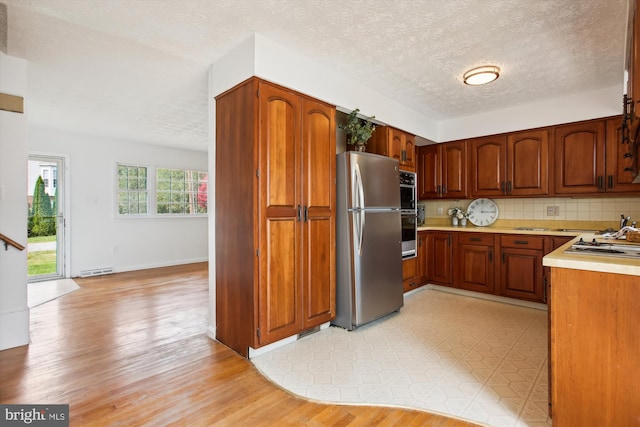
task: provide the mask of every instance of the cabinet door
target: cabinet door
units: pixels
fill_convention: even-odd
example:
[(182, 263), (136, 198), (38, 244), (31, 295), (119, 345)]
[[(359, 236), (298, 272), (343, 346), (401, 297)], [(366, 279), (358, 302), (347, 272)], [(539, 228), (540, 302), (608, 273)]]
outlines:
[(427, 283), (426, 270), (427, 252), (427, 232), (418, 232), (416, 257), (411, 259), (403, 260), (403, 289), (405, 293)]
[(452, 233), (440, 232), (431, 232), (428, 238), (428, 251), (430, 255), (427, 266), (427, 276), (429, 280), (437, 284), (452, 286), (452, 270), (453, 248), (453, 237)]
[(395, 159), (401, 164), (403, 163), (403, 133), (393, 128), (389, 128), (388, 138), (388, 142), (389, 146), (388, 151), (388, 157)]
[(542, 263), (543, 251), (539, 250), (508, 248), (503, 247), (502, 250), (500, 286), (500, 294), (504, 296), (538, 302), (544, 302), (544, 294), (543, 267)]
[(605, 190), (604, 176), (605, 172), (605, 121), (591, 121), (556, 127), (554, 131), (554, 185), (556, 194), (583, 194), (596, 193)]
[(302, 109), (302, 186), (302, 218), (303, 230), (302, 235), (303, 273), (302, 277), (304, 329), (330, 321), (335, 316), (335, 246), (334, 242), (335, 228), (335, 109), (311, 99), (303, 98)]
[(417, 273), (417, 258), (410, 258), (402, 261), (403, 283), (403, 287), (404, 291), (408, 291), (417, 287), (417, 283), (416, 279)]
[(441, 177), (442, 193), (444, 198), (450, 198), (461, 199), (467, 197), (467, 165), (466, 144), (465, 140), (446, 143), (440, 145), (441, 154)]
[(473, 291), (494, 294), (494, 264), (493, 260), (494, 248), (494, 242), (493, 235), (481, 235), (484, 233), (462, 233), (459, 235), (458, 248), (456, 258), (458, 269), (458, 286), (463, 289)]
[(505, 194), (506, 136), (502, 135), (486, 137), (469, 140), (470, 158), (470, 173), (469, 182), (471, 186), (471, 195), (474, 197), (482, 197), (501, 196)]
[(403, 134), (402, 139), (402, 151), (401, 156), (403, 156), (402, 164), (406, 170), (415, 171), (416, 166), (415, 157), (415, 136), (408, 134)]
[(418, 284), (423, 284), (427, 282), (427, 261), (429, 256), (428, 247), (428, 232), (418, 232), (417, 242), (418, 246), (417, 251), (417, 271), (416, 275)]
[(507, 138), (507, 172), (506, 193), (511, 196), (549, 195), (548, 167), (549, 157), (548, 152), (549, 138), (547, 129), (521, 132), (509, 134)]
[(631, 153), (632, 149), (632, 145), (628, 143), (622, 143), (622, 133), (621, 129), (622, 119), (617, 117), (607, 120), (606, 125), (606, 191), (615, 193), (636, 192), (640, 192), (640, 184), (632, 182), (634, 178), (631, 171), (624, 169), (632, 166), (633, 158), (624, 156)]
[(301, 154), (300, 146), (301, 132), (301, 98), (296, 94), (266, 84), (260, 83), (259, 128), (260, 186), (258, 207), (260, 220), (260, 261), (258, 309), (259, 344), (263, 345), (298, 333), (302, 326), (302, 298), (300, 286), (301, 270), (301, 224), (298, 220), (299, 205)]
[(441, 151), (438, 145), (427, 145), (418, 148), (418, 170), (417, 174), (418, 186), (418, 200), (426, 199), (439, 198), (441, 191), (440, 167), (441, 161), (440, 155)]

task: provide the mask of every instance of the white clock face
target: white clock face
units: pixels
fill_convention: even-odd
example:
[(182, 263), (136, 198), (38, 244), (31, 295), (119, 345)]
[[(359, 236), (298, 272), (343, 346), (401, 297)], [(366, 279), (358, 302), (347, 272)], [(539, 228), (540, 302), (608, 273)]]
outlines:
[(495, 222), (498, 216), (498, 207), (494, 201), (486, 198), (481, 198), (472, 201), (467, 210), (470, 222), (477, 226), (488, 226)]

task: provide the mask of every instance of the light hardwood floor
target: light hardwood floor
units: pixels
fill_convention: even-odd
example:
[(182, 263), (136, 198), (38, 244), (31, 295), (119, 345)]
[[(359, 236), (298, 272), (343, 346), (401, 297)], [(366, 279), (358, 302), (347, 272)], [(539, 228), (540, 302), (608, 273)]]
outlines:
[(205, 426), (219, 425), (277, 426), (474, 426), (470, 423), (423, 412), (397, 408), (323, 404), (299, 398), (278, 387), (259, 374), (252, 364), (223, 345), (206, 337), (208, 291), (207, 264), (201, 263), (76, 280), (81, 289), (31, 310), (31, 345), (0, 351), (0, 403), (47, 404), (70, 404), (71, 426), (103, 425), (150, 426), (178, 425)]

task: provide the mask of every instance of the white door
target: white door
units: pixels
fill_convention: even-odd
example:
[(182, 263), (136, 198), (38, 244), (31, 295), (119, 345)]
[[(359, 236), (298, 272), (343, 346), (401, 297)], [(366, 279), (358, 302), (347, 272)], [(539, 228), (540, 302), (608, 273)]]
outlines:
[(39, 155), (30, 155), (28, 165), (28, 197), (29, 203), (28, 238), (28, 277), (30, 282), (56, 279), (65, 277), (66, 258), (65, 249), (65, 228), (66, 224), (65, 215), (65, 163), (63, 157)]

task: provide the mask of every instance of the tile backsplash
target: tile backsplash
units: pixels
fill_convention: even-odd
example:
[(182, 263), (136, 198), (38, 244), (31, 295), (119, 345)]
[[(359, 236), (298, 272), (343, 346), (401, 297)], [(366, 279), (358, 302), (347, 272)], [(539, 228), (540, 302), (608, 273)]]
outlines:
[[(620, 215), (630, 216), (632, 221), (637, 221), (640, 225), (640, 197), (598, 198), (579, 198), (558, 197), (554, 198), (529, 198), (493, 199), (499, 207), (499, 219), (510, 220), (574, 221), (610, 221), (615, 224), (619, 223)], [(460, 206), (466, 209), (473, 199), (465, 199), (463, 200), (423, 200), (418, 203), (425, 205), (425, 214), (426, 220), (433, 219), (443, 219), (448, 218), (447, 210), (451, 207)], [(548, 215), (548, 213), (557, 213), (557, 215)]]

